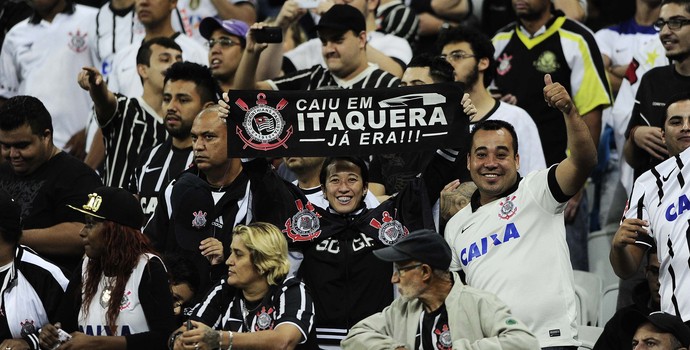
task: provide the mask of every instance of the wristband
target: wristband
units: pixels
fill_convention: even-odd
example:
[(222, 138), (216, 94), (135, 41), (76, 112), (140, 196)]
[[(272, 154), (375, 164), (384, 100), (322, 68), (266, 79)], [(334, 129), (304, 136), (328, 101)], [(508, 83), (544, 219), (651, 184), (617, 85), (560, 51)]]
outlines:
[(226, 350), (230, 350), (232, 349), (233, 341), (233, 333), (231, 331), (227, 331), (229, 337), (228, 341), (228, 345)]

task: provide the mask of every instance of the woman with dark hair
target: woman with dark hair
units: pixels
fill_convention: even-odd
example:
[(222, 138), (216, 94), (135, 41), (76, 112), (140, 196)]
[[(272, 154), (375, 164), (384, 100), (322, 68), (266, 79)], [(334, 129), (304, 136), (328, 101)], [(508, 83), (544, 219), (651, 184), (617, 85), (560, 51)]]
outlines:
[(228, 267), (227, 280), (220, 280), (193, 311), (189, 322), (170, 336), (169, 347), (176, 350), (191, 349), (230, 349), (234, 347), (242, 349), (317, 349), (313, 329), (314, 308), (310, 294), (301, 281), (293, 277), (288, 277), (289, 267), (287, 242), (282, 233), (276, 226), (267, 223), (257, 222), (247, 225), (239, 225), (234, 228), (230, 255), (226, 262)]
[(86, 224), (80, 235), (83, 240), (86, 256), (70, 280), (63, 303), (56, 319), (61, 322), (43, 327), (40, 333), (40, 346), (45, 349), (52, 349), (59, 343), (64, 343), (59, 349), (165, 349), (167, 336), (174, 327), (172, 307), (172, 298), (164, 265), (149, 244), (148, 239), (140, 231), (143, 214), (137, 200), (128, 192), (120, 188), (100, 187), (88, 196), (88, 202), (80, 208), (71, 207), (86, 214)]

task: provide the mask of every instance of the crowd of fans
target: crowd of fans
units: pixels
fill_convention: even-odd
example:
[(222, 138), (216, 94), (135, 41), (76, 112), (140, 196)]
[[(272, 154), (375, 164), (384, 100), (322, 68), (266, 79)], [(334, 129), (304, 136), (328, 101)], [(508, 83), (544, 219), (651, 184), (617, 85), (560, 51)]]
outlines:
[[(595, 348), (690, 348), (690, 260), (688, 180), (690, 173), (690, 57), (690, 0), (595, 1), (575, 0), (29, 0), (0, 3), (0, 349), (466, 349), (576, 349), (579, 345), (573, 270), (588, 271), (587, 235), (607, 225), (620, 224), (611, 244), (610, 264), (621, 280), (620, 310), (607, 325)], [(324, 154), (320, 157), (243, 158), (229, 152), (228, 143), (238, 135), (228, 127), (233, 90), (287, 91), (414, 88), (452, 85), (464, 98), (449, 101), (468, 121), (463, 146), (427, 150), (401, 147), (397, 154), (373, 150), (365, 156)]]

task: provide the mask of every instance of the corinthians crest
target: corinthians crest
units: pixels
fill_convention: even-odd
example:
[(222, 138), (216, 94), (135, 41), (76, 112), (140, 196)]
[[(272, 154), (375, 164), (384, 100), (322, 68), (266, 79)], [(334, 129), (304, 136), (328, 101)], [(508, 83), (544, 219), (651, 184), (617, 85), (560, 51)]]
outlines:
[(237, 135), (241, 138), (244, 143), (243, 150), (248, 146), (255, 149), (265, 151), (274, 149), (281, 146), (287, 148), (286, 142), (293, 133), (292, 125), (285, 131), (285, 122), (280, 112), (288, 103), (286, 99), (281, 99), (275, 108), (271, 106), (267, 105), (266, 96), (263, 92), (257, 95), (256, 106), (249, 108), (247, 104), (241, 99), (237, 99), (235, 103), (239, 107), (246, 112), (243, 123), (244, 131), (238, 125), (236, 128)]
[(408, 229), (390, 215), (388, 211), (384, 211), (383, 214), (382, 222), (381, 222), (374, 218), (370, 220), (370, 226), (378, 229), (378, 237), (381, 242), (387, 245), (391, 245), (395, 243), (400, 239), (408, 235), (409, 232)]
[(500, 210), (498, 216), (502, 219), (508, 220), (509, 219), (515, 214), (518, 208), (515, 205), (513, 201), (516, 197), (517, 196), (507, 196), (504, 201), (499, 202), (500, 208)]
[(285, 233), (293, 242), (308, 241), (316, 238), (321, 234), (319, 216), (311, 202), (307, 202), (306, 207), (299, 198), (295, 202), (298, 212), (285, 222), (285, 229), (281, 231)]

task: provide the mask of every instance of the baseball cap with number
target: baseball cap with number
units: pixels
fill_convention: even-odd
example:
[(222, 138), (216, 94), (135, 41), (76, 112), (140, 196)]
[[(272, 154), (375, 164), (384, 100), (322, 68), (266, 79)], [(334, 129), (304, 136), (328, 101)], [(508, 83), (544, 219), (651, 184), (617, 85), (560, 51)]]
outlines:
[(137, 199), (129, 192), (123, 189), (114, 187), (103, 186), (95, 189), (92, 193), (88, 194), (85, 204), (80, 207), (68, 205), (70, 208), (99, 219), (104, 220), (112, 221), (125, 226), (140, 230), (142, 226), (144, 218), (142, 209)]

